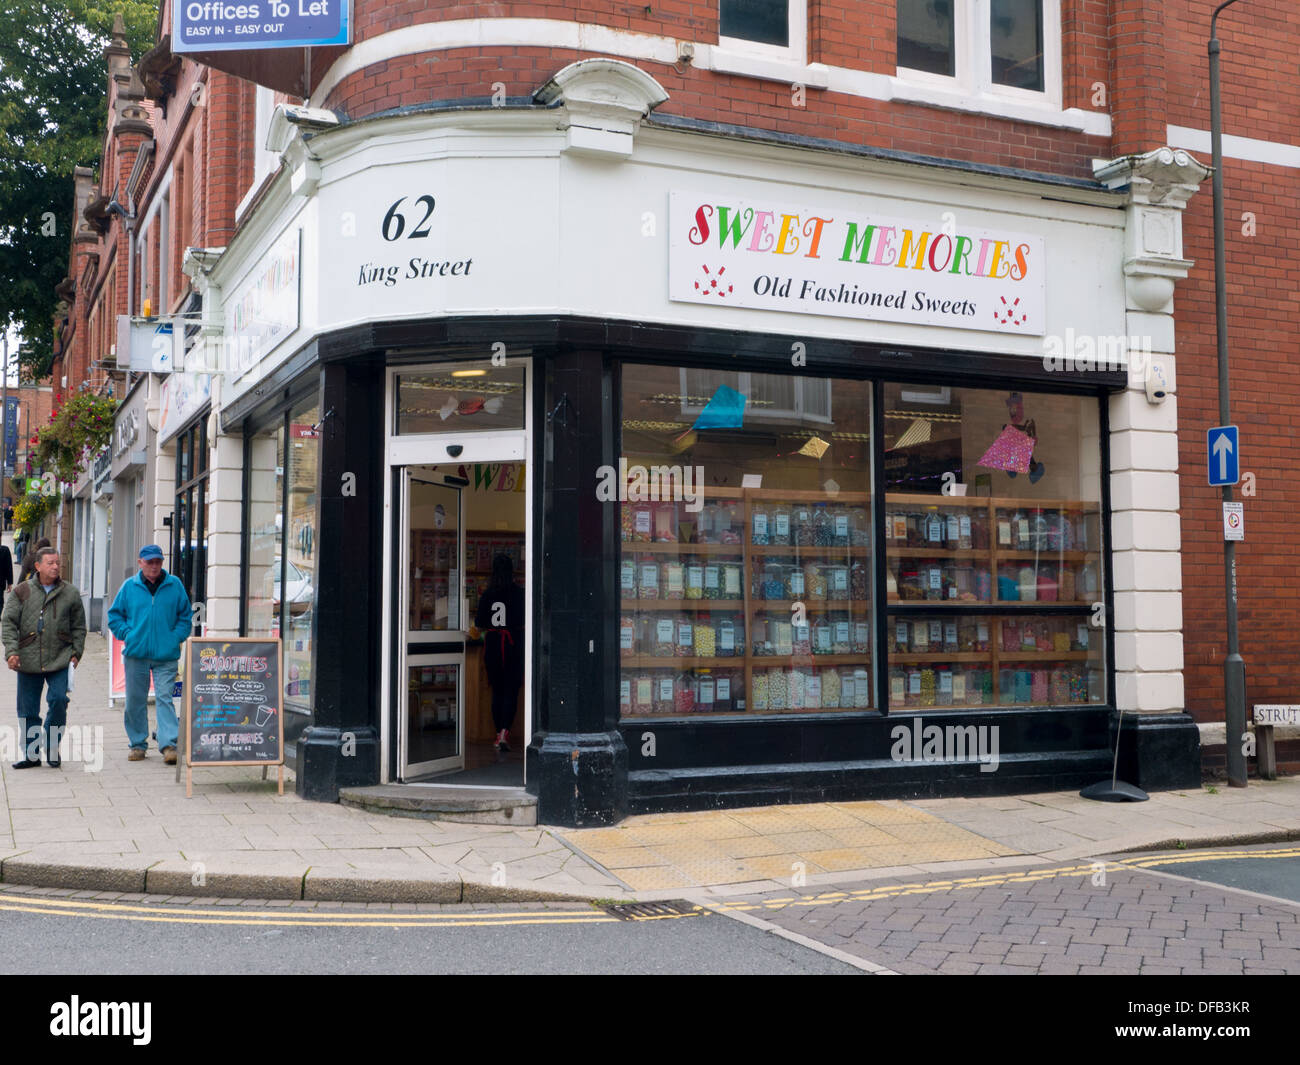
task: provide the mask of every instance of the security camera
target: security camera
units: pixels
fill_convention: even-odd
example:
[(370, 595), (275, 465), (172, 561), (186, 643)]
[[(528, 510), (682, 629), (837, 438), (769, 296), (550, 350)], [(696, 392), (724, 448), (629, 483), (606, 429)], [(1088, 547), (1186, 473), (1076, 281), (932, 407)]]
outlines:
[(1156, 405), (1162, 404), (1167, 395), (1168, 385), (1163, 369), (1155, 363), (1151, 363), (1148, 367), (1144, 380), (1146, 397), (1149, 403)]

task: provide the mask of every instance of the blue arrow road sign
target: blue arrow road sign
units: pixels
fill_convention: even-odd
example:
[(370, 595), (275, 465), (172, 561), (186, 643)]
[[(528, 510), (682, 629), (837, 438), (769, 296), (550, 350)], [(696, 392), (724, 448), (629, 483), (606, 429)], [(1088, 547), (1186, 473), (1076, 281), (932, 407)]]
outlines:
[(1234, 425), (1212, 427), (1207, 433), (1208, 482), (1211, 486), (1237, 485), (1239, 479), (1238, 427)]

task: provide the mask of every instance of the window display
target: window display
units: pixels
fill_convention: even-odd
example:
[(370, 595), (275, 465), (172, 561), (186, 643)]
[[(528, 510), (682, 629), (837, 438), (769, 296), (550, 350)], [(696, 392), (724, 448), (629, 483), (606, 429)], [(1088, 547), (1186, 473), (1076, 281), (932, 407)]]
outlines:
[[(1097, 703), (1106, 699), (1102, 630), (1092, 627), (1093, 605), (1103, 596), (1097, 403), (1089, 399), (926, 386), (884, 385), (887, 486), (884, 498), (890, 708)], [(1035, 422), (1054, 427), (1050, 438), (1039, 438)]]
[[(624, 717), (664, 713), (772, 713), (858, 710), (872, 708), (870, 386), (863, 382), (835, 381), (820, 379), (800, 378), (792, 389), (770, 375), (716, 373), (630, 365), (623, 367), (624, 451), (629, 468), (657, 475), (657, 498), (635, 498), (632, 482), (621, 505), (620, 648), (623, 682), (629, 684)], [(700, 474), (691, 484), (695, 498), (686, 498), (684, 468)]]

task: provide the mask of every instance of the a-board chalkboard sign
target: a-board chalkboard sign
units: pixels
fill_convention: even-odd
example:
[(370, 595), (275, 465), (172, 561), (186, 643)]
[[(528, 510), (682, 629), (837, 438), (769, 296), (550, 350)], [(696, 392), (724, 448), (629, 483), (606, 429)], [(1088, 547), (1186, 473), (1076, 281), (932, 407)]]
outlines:
[(191, 767), (255, 765), (280, 767), (280, 793), (283, 794), (283, 737), (281, 640), (275, 639), (235, 637), (191, 638), (188, 643), (185, 685), (187, 796), (191, 793), (192, 784)]

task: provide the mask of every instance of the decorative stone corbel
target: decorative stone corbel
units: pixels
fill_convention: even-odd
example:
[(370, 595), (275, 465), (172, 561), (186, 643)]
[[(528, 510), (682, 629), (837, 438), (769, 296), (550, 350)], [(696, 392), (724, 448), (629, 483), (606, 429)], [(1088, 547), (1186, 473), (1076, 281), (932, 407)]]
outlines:
[(320, 161), (312, 154), (306, 139), (310, 134), (325, 132), (340, 126), (339, 117), (332, 111), (282, 103), (275, 108), (269, 125), (265, 147), (269, 150), (280, 154), (282, 164), (290, 175), (291, 192), (296, 196), (310, 197), (319, 185), (321, 174)]
[(1128, 308), (1152, 313), (1171, 313), (1175, 281), (1186, 277), (1193, 263), (1184, 258), (1180, 212), (1212, 171), (1184, 150), (1164, 146), (1146, 153), (1094, 161), (1094, 176), (1109, 188), (1128, 190), (1124, 268)]
[(604, 58), (579, 60), (564, 68), (533, 94), (534, 101), (546, 105), (560, 104), (566, 117), (560, 128), (567, 131), (567, 150), (579, 153), (621, 158), (631, 156), (635, 132), (646, 115), (668, 99), (668, 94), (654, 78), (628, 62)]
[(196, 349), (202, 346), (196, 357), (192, 350), (186, 369), (209, 370), (219, 370), (224, 324), (216, 315), (220, 310), (221, 304), (220, 288), (211, 282), (210, 275), (226, 248), (210, 248), (186, 247), (182, 262), (182, 271), (192, 279), (194, 291), (202, 298), (202, 314), (200, 322), (199, 338)]

